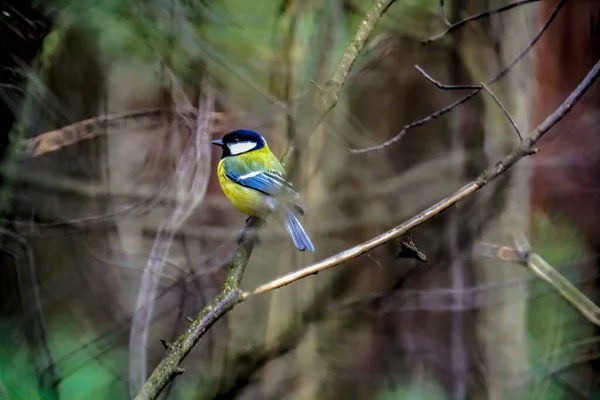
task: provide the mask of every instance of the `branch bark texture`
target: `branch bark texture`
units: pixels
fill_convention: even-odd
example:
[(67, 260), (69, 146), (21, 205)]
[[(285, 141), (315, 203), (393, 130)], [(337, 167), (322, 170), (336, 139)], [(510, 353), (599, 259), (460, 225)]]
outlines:
[(377, 25), (382, 15), (395, 0), (374, 0), (372, 6), (368, 11), (366, 16), (362, 22), (354, 38), (345, 51), (340, 61), (331, 78), (324, 87), (319, 99), (319, 110), (321, 114), (325, 114), (333, 108), (337, 103), (339, 94), (353, 65), (367, 40)]

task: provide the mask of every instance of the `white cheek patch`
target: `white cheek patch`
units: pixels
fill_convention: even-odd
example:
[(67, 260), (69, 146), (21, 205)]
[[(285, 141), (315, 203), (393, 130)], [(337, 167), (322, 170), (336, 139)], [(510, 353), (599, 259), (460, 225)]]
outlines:
[(243, 153), (244, 153), (253, 149), (257, 146), (257, 143), (248, 141), (248, 142), (231, 143), (229, 144), (228, 145), (229, 150), (232, 155), (237, 155)]

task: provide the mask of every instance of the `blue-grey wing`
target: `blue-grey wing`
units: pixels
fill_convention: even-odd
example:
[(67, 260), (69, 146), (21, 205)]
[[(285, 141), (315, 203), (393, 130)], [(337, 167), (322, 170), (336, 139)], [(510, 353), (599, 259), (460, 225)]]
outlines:
[(295, 199), (299, 198), (299, 194), (292, 189), (291, 185), (284, 177), (277, 173), (265, 171), (255, 171), (243, 174), (237, 174), (234, 172), (229, 171), (227, 174), (228, 178), (243, 186), (256, 190), (273, 197), (291, 197)]

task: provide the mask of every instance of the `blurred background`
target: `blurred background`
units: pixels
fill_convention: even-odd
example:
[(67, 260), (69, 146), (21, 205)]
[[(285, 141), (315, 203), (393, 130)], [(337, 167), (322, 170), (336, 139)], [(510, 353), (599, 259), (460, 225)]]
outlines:
[[(405, 126), (454, 102), (470, 92), (438, 89), (413, 68), (416, 63), (442, 84), (474, 84), (489, 80), (514, 61), (549, 18), (552, 23), (528, 53), (491, 87), (526, 135), (564, 100), (600, 57), (600, 2), (593, 0), (539, 0), (471, 23), (425, 46), (420, 41), (445, 30), (438, 0), (398, 0), (388, 9), (354, 66), (333, 112), (313, 131), (307, 94), (326, 82), (371, 4), (369, 0), (134, 0), (0, 1), (0, 141), (2, 152), (0, 206), (0, 399), (132, 399), (165, 353), (160, 338), (172, 342), (188, 327), (187, 317), (194, 317), (220, 290), (245, 219), (223, 196), (214, 173), (221, 153), (209, 141), (241, 126), (261, 131), (278, 157), (294, 142), (299, 150), (291, 177), (310, 210), (302, 221), (316, 247), (316, 254), (298, 253), (282, 228), (269, 220), (247, 267), (241, 286), (246, 290), (359, 243), (392, 228), (474, 178), (520, 143), (509, 121), (490, 95), (483, 92), (441, 117), (409, 131), (391, 147), (355, 155), (348, 150), (377, 145), (395, 136)], [(600, 194), (600, 87), (597, 83), (565, 118), (539, 144), (540, 150), (479, 192), (412, 231), (412, 238), (428, 262), (396, 257), (401, 246), (395, 241), (337, 267), (241, 304), (214, 325), (183, 362), (186, 373), (176, 378), (161, 395), (165, 399), (591, 399), (600, 397), (600, 331), (551, 288), (522, 265), (484, 256), (480, 244), (513, 246), (514, 235), (524, 234), (536, 251), (592, 300), (599, 302)], [(452, 22), (509, 3), (501, 0), (446, 0), (445, 15)]]

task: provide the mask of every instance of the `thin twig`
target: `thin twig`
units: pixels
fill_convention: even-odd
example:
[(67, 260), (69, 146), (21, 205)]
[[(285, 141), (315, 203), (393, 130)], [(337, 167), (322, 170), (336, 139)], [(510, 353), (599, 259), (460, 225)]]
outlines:
[(455, 102), (431, 114), (426, 117), (408, 124), (403, 127), (401, 131), (392, 138), (381, 144), (375, 146), (359, 149), (350, 149), (349, 151), (354, 154), (364, 153), (382, 149), (388, 147), (401, 139), (409, 130), (418, 126), (423, 125), (451, 111), (460, 104), (464, 103), (480, 92), (480, 89), (477, 89)]
[(509, 262), (519, 262), (526, 266), (537, 276), (551, 285), (557, 292), (583, 315), (587, 320), (600, 327), (600, 308), (571, 283), (567, 278), (554, 268), (538, 254), (534, 252), (528, 251), (524, 254), (521, 250), (505, 246), (499, 246), (487, 244), (479, 244), (478, 248), (482, 251), (482, 255)]
[(567, 2), (569, 0), (559, 0), (556, 5), (551, 14), (546, 21), (540, 28), (528, 44), (519, 54), (513, 61), (506, 66), (492, 79), (487, 82), (488, 84), (492, 84), (501, 79), (520, 61), (539, 40), (541, 36), (548, 28), (554, 20), (562, 8)]
[(506, 116), (509, 120), (517, 134), (520, 140), (522, 141), (523, 139), (519, 129), (516, 123), (511, 115), (503, 104), (497, 97), (491, 89), (483, 82), (481, 82), (481, 86), (486, 92), (490, 94), (490, 95)]
[(539, 277), (547, 282), (556, 289), (557, 292), (572, 305), (589, 321), (597, 326), (600, 326), (600, 308), (572, 284), (561, 274), (549, 264), (539, 255), (535, 253), (530, 253), (526, 261), (526, 265)]
[(485, 171), (477, 178), (449, 196), (443, 199), (405, 222), (386, 232), (374, 238), (321, 261), (283, 276), (260, 286), (248, 293), (244, 293), (244, 298), (254, 295), (268, 292), (287, 285), (308, 276), (333, 267), (357, 257), (398, 237), (417, 226), (437, 215), (481, 188), (505, 172), (522, 158), (531, 154), (534, 144), (551, 128), (571, 110), (573, 106), (593, 84), (600, 73), (600, 62), (599, 60), (585, 78), (561, 105), (521, 142), (519, 146), (493, 167)]
[(477, 89), (481, 89), (481, 85), (453, 85), (443, 84), (433, 78), (418, 65), (414, 65), (415, 69), (419, 72), (429, 81), (439, 88), (443, 90), (458, 90)]
[(380, 18), (395, 0), (374, 0), (373, 3), (355, 36), (346, 49), (331, 78), (324, 87), (319, 100), (319, 109), (321, 114), (325, 114), (334, 107), (337, 102), (340, 91), (351, 69), (364, 45), (377, 25)]
[[(450, 111), (455, 107), (471, 99), (481, 91), (483, 88), (478, 85), (477, 89), (457, 101), (446, 107), (433, 113), (422, 119), (411, 123), (404, 126), (402, 130), (392, 138), (381, 144), (361, 149), (349, 149), (350, 153), (357, 154), (380, 150), (389, 146), (398, 141), (406, 134), (408, 130), (437, 118), (445, 114)], [(541, 36), (548, 28), (564, 5), (568, 0), (559, 0), (556, 5), (553, 11), (549, 17), (527, 45), (521, 51), (518, 56), (491, 79), (487, 81), (488, 85), (494, 83), (506, 75), (533, 47), (537, 42)], [(461, 89), (465, 86), (455, 85), (444, 85), (435, 80), (428, 75), (424, 74), (426, 78), (439, 87), (443, 86), (446, 90)], [(424, 73), (421, 68), (416, 69), (420, 72)]]
[[(172, 113), (178, 113), (191, 120), (196, 118), (196, 108), (187, 107), (179, 110), (156, 108), (104, 115), (84, 120), (52, 131), (46, 132), (25, 141), (22, 150), (23, 155), (30, 157), (36, 157), (46, 153), (56, 151), (83, 140), (89, 140), (107, 133), (111, 133), (111, 130), (135, 127), (139, 130), (148, 130), (165, 122), (165, 117)], [(220, 121), (224, 120), (224, 113), (212, 112), (210, 118), (212, 126), (218, 126)], [(145, 122), (143, 126), (138, 123)]]
[(541, 1), (539, 0), (521, 0), (493, 9), (482, 12), (464, 19), (453, 24), (449, 23), (445, 16), (444, 11), (443, 0), (441, 0), (440, 3), (442, 19), (448, 28), (444, 31), (422, 41), (421, 44), (427, 44), (440, 39), (450, 32), (458, 29), (473, 21), (488, 17), (498, 13), (504, 12), (516, 7), (526, 4)]
[[(174, 211), (161, 223), (150, 252), (151, 256), (148, 260), (142, 276), (137, 302), (136, 310), (130, 331), (130, 382), (138, 382), (132, 394), (137, 393), (137, 389), (145, 382), (147, 375), (147, 352), (151, 323), (154, 317), (155, 305), (154, 301), (159, 287), (159, 277), (165, 266), (164, 261), (167, 257), (172, 245), (175, 231), (185, 222), (196, 207), (204, 199), (210, 175), (211, 157), (211, 150), (209, 128), (211, 123), (210, 118), (214, 105), (214, 97), (209, 85), (203, 83), (198, 102), (195, 125), (182, 113), (177, 113), (193, 133), (188, 138), (183, 153), (178, 162), (173, 177), (172, 187), (176, 192), (188, 191), (192, 194), (188, 202), (177, 204)], [(191, 109), (192, 105), (185, 96), (178, 81), (171, 74), (172, 82), (172, 88), (171, 93), (176, 109)], [(180, 95), (179, 99), (176, 94)]]
[(440, 0), (439, 5), (440, 3), (440, 14), (441, 18), (445, 25), (449, 27), (452, 26), (452, 25), (448, 19), (447, 18), (445, 12), (444, 4), (444, 0)]
[[(216, 321), (228, 312), (238, 303), (243, 300), (243, 293), (239, 288), (244, 271), (250, 256), (257, 241), (257, 234), (243, 236), (235, 253), (234, 258), (221, 292), (210, 304), (204, 307), (191, 324), (187, 331), (177, 339), (143, 386), (135, 400), (156, 399), (169, 382), (177, 375), (182, 373), (179, 365), (196, 343)], [(376, 0), (359, 26), (354, 38), (347, 48), (329, 80), (317, 100), (320, 120), (337, 104), (338, 97), (350, 70), (362, 48), (383, 14), (395, 0)], [(262, 221), (251, 217), (246, 224), (245, 231), (256, 232)]]

